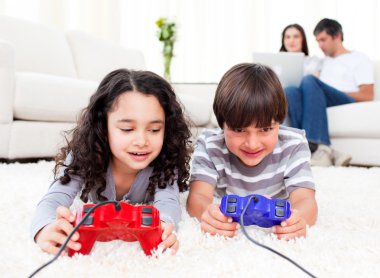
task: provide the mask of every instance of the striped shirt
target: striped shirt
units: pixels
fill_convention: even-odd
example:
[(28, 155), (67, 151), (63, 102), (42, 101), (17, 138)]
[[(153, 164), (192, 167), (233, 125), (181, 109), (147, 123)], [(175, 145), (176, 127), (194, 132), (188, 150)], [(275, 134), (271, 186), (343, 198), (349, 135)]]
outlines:
[(272, 153), (268, 155), (257, 165), (253, 167), (249, 167), (245, 165), (232, 153), (226, 147), (223, 130), (219, 128), (204, 130), (198, 139), (194, 154), (193, 155), (191, 181), (202, 181), (210, 184), (216, 188), (216, 193), (220, 196), (227, 194), (235, 194), (241, 196), (245, 196), (249, 194), (256, 194), (267, 195), (273, 198), (279, 198), (288, 199), (291, 192), (300, 187), (305, 188), (315, 189), (309, 161), (310, 161), (310, 152), (304, 131), (284, 126), (280, 126), (278, 137), (278, 142)]

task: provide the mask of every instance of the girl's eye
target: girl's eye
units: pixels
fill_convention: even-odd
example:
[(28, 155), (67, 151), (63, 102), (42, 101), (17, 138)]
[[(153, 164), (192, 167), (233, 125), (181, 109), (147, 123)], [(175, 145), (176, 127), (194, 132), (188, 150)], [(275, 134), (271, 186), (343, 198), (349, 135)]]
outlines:
[(150, 131), (154, 133), (156, 133), (161, 131), (161, 129), (157, 128), (155, 129), (151, 129)]
[(129, 132), (133, 130), (132, 128), (121, 128), (120, 130), (123, 132)]

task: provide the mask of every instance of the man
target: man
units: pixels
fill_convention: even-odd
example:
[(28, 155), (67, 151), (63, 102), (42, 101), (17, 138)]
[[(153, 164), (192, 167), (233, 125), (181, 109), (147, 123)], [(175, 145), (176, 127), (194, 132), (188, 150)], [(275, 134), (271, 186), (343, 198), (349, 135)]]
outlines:
[(348, 165), (352, 157), (338, 152), (330, 148), (330, 141), (328, 129), (327, 112), (327, 107), (340, 105), (363, 101), (369, 101), (373, 100), (374, 92), (374, 81), (372, 63), (367, 56), (359, 52), (346, 49), (343, 45), (343, 34), (342, 27), (337, 21), (325, 18), (320, 21), (313, 31), (319, 46), (326, 56), (323, 61), (320, 72), (313, 75), (308, 75), (304, 77), (299, 88), (295, 87), (286, 87), (285, 91), (289, 106), (288, 110), (290, 121), (292, 126), (297, 128), (304, 129), (312, 152), (311, 164), (317, 166), (327, 166), (334, 165), (339, 166)]

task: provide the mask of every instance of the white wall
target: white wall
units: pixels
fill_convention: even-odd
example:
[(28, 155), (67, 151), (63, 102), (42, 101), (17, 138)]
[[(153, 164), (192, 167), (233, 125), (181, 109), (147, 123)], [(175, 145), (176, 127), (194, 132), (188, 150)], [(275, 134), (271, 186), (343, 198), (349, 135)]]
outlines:
[(237, 63), (251, 61), (251, 51), (270, 51), (277, 52), (280, 46), (282, 28), (291, 23), (299, 23), (305, 28), (311, 54), (322, 55), (314, 39), (312, 32), (314, 27), (319, 20), (325, 17), (337, 19), (343, 26), (346, 47), (364, 52), (372, 59), (380, 59), (380, 16), (380, 2), (375, 0), (236, 0), (74, 0), (0, 0), (0, 13), (47, 23), (62, 29), (80, 29), (131, 48), (136, 48), (144, 51), (148, 69), (162, 74), (161, 44), (157, 41), (155, 21), (160, 17), (168, 17), (177, 23), (177, 41), (175, 45), (175, 56), (172, 66), (172, 80), (178, 82), (217, 82), (228, 68)]

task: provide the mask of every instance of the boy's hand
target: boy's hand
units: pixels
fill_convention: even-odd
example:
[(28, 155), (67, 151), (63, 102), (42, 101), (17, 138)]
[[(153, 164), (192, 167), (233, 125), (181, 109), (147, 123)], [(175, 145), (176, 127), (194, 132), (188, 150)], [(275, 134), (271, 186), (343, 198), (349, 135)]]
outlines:
[(273, 233), (276, 234), (278, 239), (283, 239), (287, 240), (298, 237), (306, 237), (306, 223), (305, 219), (301, 216), (300, 212), (296, 209), (292, 209), (290, 217), (286, 220), (281, 222), (281, 227), (280, 225), (276, 226), (273, 227)]
[(232, 222), (232, 218), (224, 215), (220, 210), (219, 205), (215, 204), (210, 204), (206, 209), (201, 216), (201, 228), (204, 232), (208, 232), (212, 235), (218, 234), (219, 235), (231, 237), (235, 236), (237, 233), (237, 229), (239, 228), (239, 224), (236, 222)]
[(170, 248), (173, 255), (177, 252), (179, 247), (179, 243), (177, 239), (176, 235), (173, 231), (174, 227), (174, 225), (170, 223), (161, 222), (161, 226), (163, 229), (162, 237), (162, 241), (159, 245), (158, 248), (162, 248), (164, 250), (168, 248)]
[[(42, 228), (37, 234), (35, 238), (36, 242), (42, 250), (50, 254), (54, 255), (58, 253), (59, 247), (63, 244), (67, 237), (72, 231), (74, 228), (71, 223), (75, 220), (75, 216), (71, 213), (69, 209), (61, 206), (57, 208), (56, 213), (56, 220)], [(75, 233), (69, 242), (68, 241), (67, 247), (77, 251), (81, 248), (81, 244), (76, 242), (79, 238), (79, 234)]]

